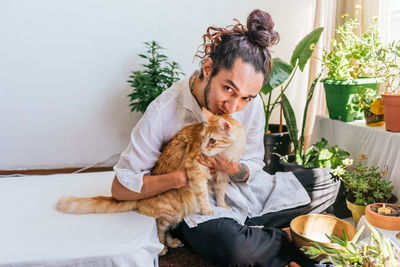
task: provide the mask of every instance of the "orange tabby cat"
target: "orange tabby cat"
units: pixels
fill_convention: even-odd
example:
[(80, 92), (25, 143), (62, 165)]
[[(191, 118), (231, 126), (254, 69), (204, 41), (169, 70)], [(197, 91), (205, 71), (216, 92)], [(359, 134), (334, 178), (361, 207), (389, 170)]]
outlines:
[[(190, 186), (171, 190), (150, 198), (134, 201), (117, 201), (111, 197), (102, 196), (90, 198), (67, 197), (59, 200), (56, 207), (60, 211), (79, 214), (88, 213), (108, 213), (135, 210), (142, 214), (156, 218), (159, 239), (162, 244), (166, 243), (171, 247), (176, 247), (180, 245), (180, 241), (171, 237), (168, 230), (199, 208), (202, 215), (211, 215), (215, 213), (209, 204), (207, 183), (210, 178), (213, 182), (216, 198), (217, 206), (227, 208), (225, 201), (225, 189), (229, 179), (227, 174), (218, 172), (211, 178), (209, 168), (199, 163), (195, 158), (203, 153), (209, 156), (220, 155), (233, 162), (238, 162), (245, 148), (246, 137), (244, 128), (234, 119), (228, 115), (216, 116), (204, 109), (208, 122), (190, 125), (179, 131), (175, 137), (169, 141), (159, 158), (151, 174), (155, 175), (168, 173), (177, 169), (183, 160)], [(160, 255), (164, 255), (168, 251), (165, 245)]]

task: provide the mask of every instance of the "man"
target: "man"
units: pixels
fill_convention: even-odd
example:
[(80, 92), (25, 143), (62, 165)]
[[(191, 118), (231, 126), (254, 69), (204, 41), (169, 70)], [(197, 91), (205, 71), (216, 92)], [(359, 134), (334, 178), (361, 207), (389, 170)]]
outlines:
[(309, 171), (298, 173), (297, 178), (291, 173), (280, 173), (272, 176), (262, 170), (264, 151), (263, 141), (265, 120), (262, 102), (258, 94), (271, 70), (271, 57), (268, 47), (278, 42), (279, 36), (273, 29), (273, 22), (269, 14), (256, 9), (249, 15), (246, 28), (239, 23), (231, 27), (223, 28), (210, 27), (204, 37), (203, 65), (200, 71), (193, 74), (191, 78), (177, 82), (150, 104), (142, 118), (133, 129), (130, 142), (114, 169), (116, 173), (112, 186), (112, 196), (118, 200), (133, 200), (147, 198), (172, 189), (189, 185), (183, 166), (173, 172), (162, 175), (151, 175), (150, 171), (155, 164), (163, 146), (170, 139), (181, 129), (190, 124), (206, 121), (200, 108), (205, 107), (215, 114), (230, 114), (242, 124), (246, 131), (247, 137), (246, 149), (239, 163), (232, 163), (220, 157), (205, 157), (197, 160), (214, 170), (228, 173), (232, 182), (228, 185), (226, 194), (227, 204), (232, 206), (232, 210), (215, 207), (215, 200), (210, 198), (216, 212), (214, 216), (191, 215), (175, 228), (173, 234), (210, 262), (222, 265), (281, 266), (298, 256), (289, 243), (287, 234), (278, 228), (288, 226), (290, 220), (299, 215), (311, 212), (318, 213), (323, 211), (334, 202), (338, 185), (325, 177), (316, 175)]

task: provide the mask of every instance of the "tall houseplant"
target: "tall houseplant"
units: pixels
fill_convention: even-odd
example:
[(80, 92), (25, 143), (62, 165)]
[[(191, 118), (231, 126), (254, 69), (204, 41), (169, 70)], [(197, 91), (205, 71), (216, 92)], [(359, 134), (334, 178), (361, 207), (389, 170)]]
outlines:
[(159, 95), (177, 81), (182, 73), (178, 64), (174, 61), (171, 62), (166, 55), (159, 53), (162, 48), (156, 41), (151, 41), (149, 42), (144, 42), (146, 49), (146, 54), (139, 54), (140, 57), (145, 59), (147, 62), (143, 64), (144, 70), (133, 71), (128, 82), (132, 88), (132, 93), (128, 95), (130, 99), (131, 112), (135, 111), (144, 113), (148, 105)]
[[(306, 64), (313, 52), (312, 48), (318, 41), (323, 30), (323, 28), (318, 28), (306, 35), (297, 45), (291, 57), (290, 64), (287, 63), (279, 58), (273, 58), (273, 67), (269, 79), (260, 91), (263, 101), (266, 121), (264, 141), (265, 149), (265, 158), (264, 160), (266, 164), (265, 170), (270, 173), (274, 173), (279, 170), (283, 170), (279, 163), (279, 158), (276, 154), (286, 155), (289, 153), (290, 145), (290, 138), (289, 133), (277, 133), (271, 132), (271, 125), (269, 121), (273, 110), (281, 104), (282, 97), (290, 84), (297, 70), (303, 71)], [(272, 99), (272, 93), (274, 89), (280, 87), (282, 87), (277, 98)]]
[(360, 36), (353, 32), (359, 27), (359, 23), (356, 18), (349, 18), (346, 14), (342, 16), (345, 20), (344, 24), (336, 28), (337, 40), (333, 39), (332, 42), (333, 49), (329, 52), (325, 51), (322, 59), (326, 68), (328, 69), (328, 78), (323, 80), (326, 96), (326, 100), (330, 118), (345, 121), (351, 121), (362, 118), (362, 111), (356, 111), (350, 108), (351, 101), (358, 92), (360, 86), (371, 88), (376, 91), (380, 80), (374, 76), (376, 65), (376, 55), (382, 45), (381, 40), (377, 26), (375, 22), (369, 27), (369, 29)]

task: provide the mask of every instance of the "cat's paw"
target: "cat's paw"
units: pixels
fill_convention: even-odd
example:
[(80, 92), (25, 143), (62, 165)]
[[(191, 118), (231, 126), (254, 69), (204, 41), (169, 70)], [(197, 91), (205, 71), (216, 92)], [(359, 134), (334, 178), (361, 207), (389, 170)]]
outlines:
[(163, 249), (158, 255), (158, 256), (162, 256), (166, 254), (168, 251), (167, 245), (166, 247), (165, 245)]
[(213, 209), (209, 208), (203, 208), (205, 209), (201, 209), (200, 212), (201, 215), (214, 215), (215, 213), (215, 211)]
[(178, 247), (182, 246), (182, 242), (178, 239), (176, 238), (172, 238), (170, 239), (166, 239), (166, 240), (168, 247), (174, 248), (178, 248)]

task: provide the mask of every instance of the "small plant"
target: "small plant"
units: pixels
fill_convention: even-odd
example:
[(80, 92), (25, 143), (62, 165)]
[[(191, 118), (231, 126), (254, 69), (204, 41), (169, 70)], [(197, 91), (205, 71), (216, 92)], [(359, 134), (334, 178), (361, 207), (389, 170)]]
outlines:
[(376, 98), (380, 98), (375, 90), (368, 88), (360, 86), (358, 94), (353, 96), (353, 97), (351, 101), (347, 106), (350, 110), (357, 112), (365, 108), (369, 110), (371, 109), (371, 105), (374, 101)]
[(349, 167), (353, 164), (353, 159), (347, 159), (343, 161), (343, 165), (336, 168), (332, 173), (334, 177), (339, 177), (342, 181), (346, 190), (354, 199), (353, 203), (360, 205), (367, 205), (380, 202), (384, 203), (388, 203), (392, 196), (393, 187), (390, 181), (384, 180), (384, 176), (389, 172), (374, 166), (368, 167), (363, 163), (367, 159), (367, 155), (360, 155), (358, 164), (354, 168)]
[[(374, 75), (376, 71), (377, 61), (376, 56), (378, 51), (381, 47), (381, 39), (376, 22), (378, 18), (374, 17), (374, 23), (369, 27), (367, 31), (360, 36), (353, 32), (359, 27), (359, 23), (356, 17), (350, 18), (348, 14), (342, 16), (345, 20), (344, 24), (340, 26), (335, 30), (339, 41), (335, 39), (332, 40), (332, 51), (328, 53), (325, 49), (322, 59), (328, 70), (328, 76), (337, 80), (351, 80), (363, 76), (365, 77)], [(357, 12), (362, 8), (358, 5)]]
[(307, 168), (329, 168), (334, 169), (341, 165), (342, 165), (342, 161), (349, 157), (351, 155), (349, 153), (338, 147), (338, 145), (328, 146), (328, 142), (326, 139), (322, 138), (320, 141), (311, 146), (306, 150), (303, 165)]
[(400, 267), (400, 251), (393, 245), (389, 239), (379, 234), (375, 228), (366, 221), (365, 222), (371, 231), (371, 237), (369, 242), (357, 241), (364, 229), (364, 225), (359, 229), (353, 239), (350, 242), (344, 232), (344, 241), (333, 235), (326, 235), (330, 241), (339, 245), (341, 249), (327, 247), (323, 245), (313, 242), (310, 243), (314, 246), (304, 246), (300, 249), (312, 259), (314, 259), (321, 255), (326, 255), (326, 258), (320, 261), (320, 264), (329, 263), (339, 266), (357, 266), (361, 267), (368, 266), (372, 267), (377, 266), (382, 266)]
[(382, 78), (385, 85), (385, 91), (390, 92), (394, 94), (400, 94), (400, 41), (394, 41), (388, 44), (380, 49), (377, 54), (377, 66), (375, 76)]
[(132, 72), (131, 79), (127, 81), (133, 89), (131, 94), (129, 94), (130, 100), (131, 112), (136, 111), (144, 113), (148, 105), (159, 95), (177, 81), (182, 73), (178, 64), (174, 61), (170, 62), (167, 56), (160, 53), (160, 49), (164, 49), (155, 41), (145, 42), (144, 43), (147, 49), (146, 54), (139, 54), (139, 56), (147, 60), (148, 62), (142, 65), (145, 69), (142, 71), (138, 70)]

